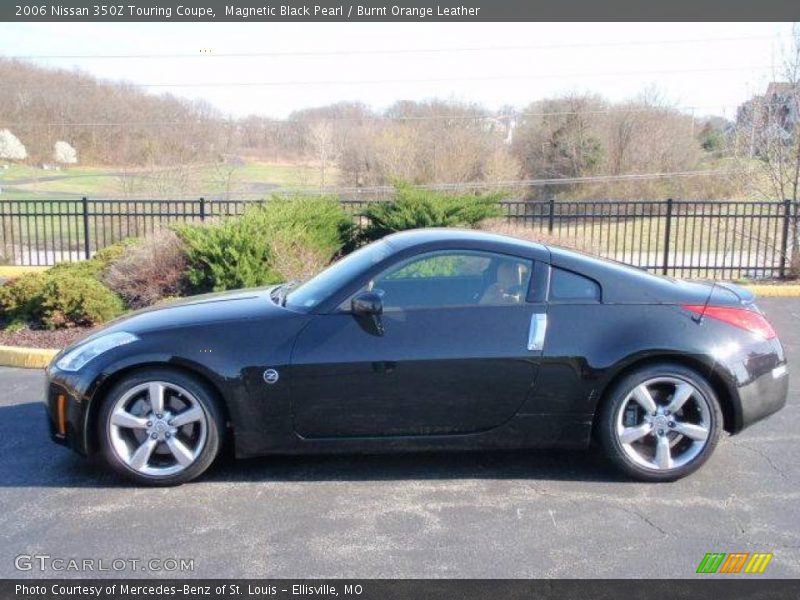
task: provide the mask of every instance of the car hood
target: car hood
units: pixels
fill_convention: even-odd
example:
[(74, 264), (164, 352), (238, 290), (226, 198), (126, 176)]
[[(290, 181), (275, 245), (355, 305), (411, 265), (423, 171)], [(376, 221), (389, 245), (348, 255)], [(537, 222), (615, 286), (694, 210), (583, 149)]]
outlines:
[(124, 331), (136, 334), (144, 334), (151, 331), (195, 326), (226, 321), (239, 321), (251, 319), (278, 318), (298, 314), (277, 304), (270, 299), (270, 292), (275, 286), (249, 289), (200, 295), (168, 302), (131, 313), (110, 322), (106, 326), (75, 342), (71, 347), (102, 335), (117, 331)]

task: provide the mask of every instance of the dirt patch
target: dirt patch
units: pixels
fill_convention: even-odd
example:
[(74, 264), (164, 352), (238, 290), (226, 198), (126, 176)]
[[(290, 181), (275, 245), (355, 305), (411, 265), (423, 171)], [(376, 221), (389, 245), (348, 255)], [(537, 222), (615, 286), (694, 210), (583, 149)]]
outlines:
[(61, 349), (68, 345), (74, 341), (87, 335), (94, 329), (90, 328), (70, 328), (72, 329), (50, 330), (40, 330), (22, 329), (18, 331), (11, 332), (4, 330), (0, 330), (0, 345), (11, 346), (54, 349)]

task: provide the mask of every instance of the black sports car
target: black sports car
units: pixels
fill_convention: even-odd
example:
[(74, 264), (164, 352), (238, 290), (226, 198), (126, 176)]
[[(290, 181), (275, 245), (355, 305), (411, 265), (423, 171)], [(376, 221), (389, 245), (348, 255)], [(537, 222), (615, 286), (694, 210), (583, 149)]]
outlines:
[(47, 404), (52, 438), (84, 454), (101, 452), (112, 467), (139, 482), (160, 485), (182, 483), (205, 472), (228, 438), (240, 457), (279, 453), (367, 452), (442, 449), (587, 447), (594, 435), (612, 461), (633, 477), (650, 481), (674, 480), (695, 471), (711, 456), (723, 429), (734, 434), (785, 405), (788, 385), (786, 358), (774, 331), (746, 291), (733, 285), (679, 281), (563, 249), (475, 231), (427, 229), (396, 234), (359, 249), (307, 282), (203, 296), (145, 310), (118, 320), (60, 353), (48, 368)]

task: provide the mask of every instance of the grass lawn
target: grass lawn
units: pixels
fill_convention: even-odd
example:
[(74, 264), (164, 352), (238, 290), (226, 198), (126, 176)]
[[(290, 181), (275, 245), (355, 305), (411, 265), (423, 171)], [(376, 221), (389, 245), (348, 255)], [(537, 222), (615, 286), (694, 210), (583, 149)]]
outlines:
[[(47, 171), (24, 165), (12, 165), (7, 169), (0, 170), (0, 200), (39, 199), (71, 199), (85, 196), (94, 199), (118, 199), (141, 198), (164, 199), (194, 199), (202, 196), (211, 199), (262, 198), (279, 189), (294, 189), (319, 186), (321, 182), (321, 170), (314, 165), (269, 163), (249, 160), (240, 167), (221, 168), (210, 165), (199, 165), (176, 168), (141, 169), (125, 169), (118, 167), (75, 166), (68, 169)], [(335, 169), (327, 169), (325, 182), (329, 185), (336, 184), (338, 175)]]
[[(197, 196), (216, 197), (223, 199), (245, 198), (250, 199), (268, 196), (274, 191), (304, 188), (315, 188), (321, 185), (321, 173), (318, 167), (299, 164), (295, 165), (257, 162), (248, 162), (240, 167), (227, 169), (210, 166), (198, 168), (193, 174), (192, 178)], [(336, 185), (338, 174), (334, 169), (327, 169), (326, 174), (326, 185)]]

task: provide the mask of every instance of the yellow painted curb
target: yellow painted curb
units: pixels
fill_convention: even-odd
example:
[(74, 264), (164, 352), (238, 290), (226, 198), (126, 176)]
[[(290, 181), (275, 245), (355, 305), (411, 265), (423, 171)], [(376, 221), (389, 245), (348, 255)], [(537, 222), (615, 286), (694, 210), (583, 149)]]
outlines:
[(53, 358), (59, 351), (55, 349), (46, 349), (30, 348), (7, 346), (0, 346), (0, 366), (28, 368), (43, 368), (47, 366)]
[(35, 273), (42, 272), (48, 269), (50, 267), (40, 266), (26, 266), (4, 265), (0, 265), (0, 277), (6, 278), (17, 277), (29, 273)]
[(745, 285), (741, 286), (755, 294), (759, 297), (800, 297), (800, 284), (790, 284), (788, 285)]

